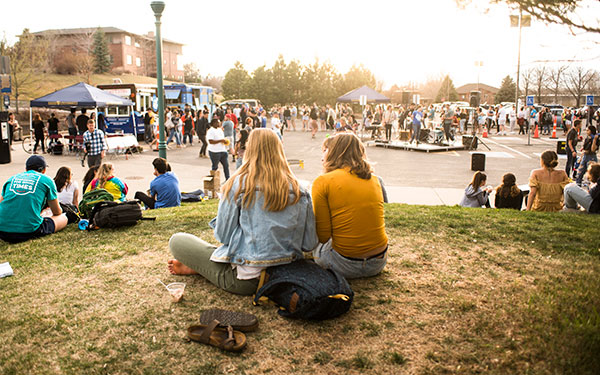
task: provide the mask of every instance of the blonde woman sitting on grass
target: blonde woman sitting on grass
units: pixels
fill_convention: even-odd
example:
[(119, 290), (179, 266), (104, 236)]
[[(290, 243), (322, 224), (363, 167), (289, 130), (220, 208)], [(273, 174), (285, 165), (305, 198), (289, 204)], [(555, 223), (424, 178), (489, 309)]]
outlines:
[(243, 164), (224, 185), (217, 215), (211, 222), (215, 237), (222, 245), (217, 247), (191, 234), (175, 233), (168, 243), (174, 259), (167, 261), (170, 273), (182, 275), (199, 274), (215, 285), (229, 292), (244, 295), (251, 295), (256, 292), (261, 271), (267, 267), (288, 263), (303, 257), (303, 252), (310, 251), (317, 245), (314, 216), (310, 197), (307, 191), (303, 190), (288, 166), (281, 142), (272, 130), (259, 128), (251, 132), (246, 147)]
[(569, 183), (569, 179), (564, 170), (558, 170), (554, 169), (558, 166), (558, 157), (555, 151), (548, 150), (542, 153), (540, 159), (541, 168), (532, 171), (529, 179), (530, 191), (528, 198), (527, 207), (527, 211), (533, 211), (556, 212), (561, 210), (563, 206), (563, 193), (565, 186)]

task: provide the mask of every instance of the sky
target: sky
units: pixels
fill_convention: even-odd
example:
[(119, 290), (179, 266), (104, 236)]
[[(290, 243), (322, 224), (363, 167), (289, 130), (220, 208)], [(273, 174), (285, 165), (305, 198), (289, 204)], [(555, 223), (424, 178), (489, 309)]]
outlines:
[[(264, 64), (270, 67), (281, 53), (288, 63), (292, 58), (307, 66), (317, 60), (330, 62), (343, 74), (354, 64), (364, 64), (386, 87), (423, 82), (430, 77), (449, 74), (456, 86), (479, 81), (497, 87), (506, 75), (517, 76), (518, 28), (510, 28), (509, 14), (517, 14), (504, 5), (490, 5), (484, 0), (471, 0), (476, 4), (463, 9), (457, 7), (455, 0), (426, 0), (410, 1), (304, 0), (300, 1), (244, 0), (213, 1), (165, 0), (166, 5), (162, 19), (162, 37), (184, 43), (183, 62), (195, 62), (202, 75), (222, 76), (239, 60), (249, 72)], [(3, 18), (0, 29), (11, 44), (25, 27), (34, 32), (48, 29), (111, 26), (139, 34), (155, 30), (154, 17), (149, 0), (105, 0), (94, 2), (83, 2), (79, 0), (62, 0), (54, 1), (22, 0), (18, 1), (2, 1), (2, 12), (11, 16)], [(570, 63), (598, 68), (600, 61), (600, 35), (581, 33), (574, 35), (565, 26), (549, 25), (534, 20), (531, 27), (522, 29), (521, 70), (531, 68), (542, 62), (553, 65)], [(598, 25), (595, 14), (600, 14), (600, 1), (584, 0), (584, 8), (577, 13)], [(475, 67), (475, 61), (482, 61), (483, 67)]]

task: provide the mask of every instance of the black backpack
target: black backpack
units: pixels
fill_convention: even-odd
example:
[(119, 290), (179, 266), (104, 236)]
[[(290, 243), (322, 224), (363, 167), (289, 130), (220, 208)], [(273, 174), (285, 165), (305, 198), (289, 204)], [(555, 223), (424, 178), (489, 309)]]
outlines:
[(280, 307), (278, 313), (282, 316), (292, 318), (319, 320), (334, 318), (348, 311), (353, 300), (354, 293), (345, 278), (332, 270), (322, 268), (312, 261), (302, 259), (288, 264), (268, 268), (262, 272), (258, 290), (252, 302), (256, 305), (263, 301), (270, 300)]
[(137, 201), (118, 202), (104, 201), (95, 205), (90, 215), (90, 227), (95, 228), (115, 228), (125, 226), (131, 226), (136, 224), (140, 220), (155, 220), (155, 218), (143, 218), (141, 207)]

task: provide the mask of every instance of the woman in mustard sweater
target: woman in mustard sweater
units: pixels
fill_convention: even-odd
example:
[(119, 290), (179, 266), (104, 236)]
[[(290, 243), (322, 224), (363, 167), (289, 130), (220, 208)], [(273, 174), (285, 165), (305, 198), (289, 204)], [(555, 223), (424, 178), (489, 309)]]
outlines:
[(320, 243), (313, 252), (316, 263), (325, 268), (331, 268), (347, 278), (369, 277), (378, 274), (385, 266), (387, 258), (388, 240), (385, 232), (384, 207), (385, 192), (382, 181), (372, 173), (372, 168), (367, 161), (364, 147), (356, 135), (349, 133), (342, 133), (325, 140), (323, 147), (323, 159), (324, 173), (314, 180), (312, 188), (312, 197), (316, 220), (317, 235)]

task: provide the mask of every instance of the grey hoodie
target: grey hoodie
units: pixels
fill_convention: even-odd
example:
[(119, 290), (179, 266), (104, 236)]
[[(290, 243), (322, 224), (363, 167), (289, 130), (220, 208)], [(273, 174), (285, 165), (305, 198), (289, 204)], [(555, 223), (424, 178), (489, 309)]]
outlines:
[(488, 199), (488, 193), (480, 188), (474, 189), (470, 183), (465, 190), (465, 194), (462, 199), (459, 205), (463, 207), (481, 207), (486, 204), (486, 202)]

